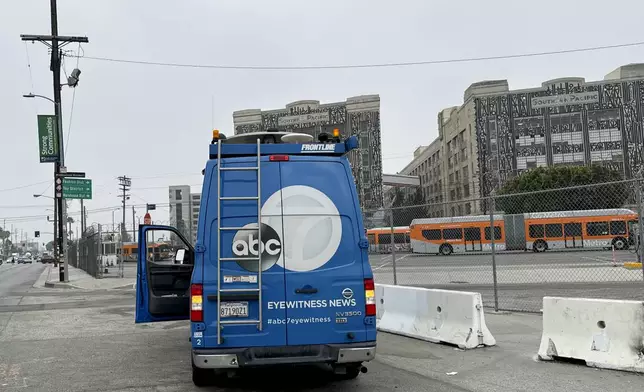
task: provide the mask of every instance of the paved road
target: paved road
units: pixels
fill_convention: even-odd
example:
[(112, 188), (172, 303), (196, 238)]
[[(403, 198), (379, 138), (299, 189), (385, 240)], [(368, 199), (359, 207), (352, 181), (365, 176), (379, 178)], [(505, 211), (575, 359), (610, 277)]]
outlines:
[[(644, 299), (644, 278), (641, 270), (627, 270), (621, 267), (622, 263), (634, 260), (635, 255), (625, 251), (615, 253), (615, 264), (611, 251), (568, 251), (537, 253), (528, 252), (512, 253), (501, 253), (496, 256), (497, 272), (498, 304), (500, 309), (536, 312), (540, 311), (543, 296), (558, 296), (621, 299)], [(433, 288), (473, 291), (483, 294), (484, 306), (495, 307), (493, 277), (491, 254), (438, 256), (403, 253), (396, 255), (396, 284)], [(393, 284), (394, 269), (391, 255), (371, 255), (370, 260), (377, 283)]]
[(0, 267), (0, 305), (5, 305), (14, 300), (9, 299), (12, 298), (11, 293), (24, 291), (32, 286), (33, 284), (39, 277), (45, 268), (43, 264), (39, 263), (25, 264), (17, 264), (3, 263)]
[[(185, 321), (134, 325), (134, 294), (132, 290), (106, 290), (44, 289), (31, 287), (37, 281), (44, 281), (42, 265), (4, 266), (0, 267), (0, 391), (16, 392), (31, 391), (125, 391), (129, 392), (158, 391), (197, 391), (190, 379), (188, 328)], [(444, 391), (516, 391), (537, 390), (547, 392), (565, 390), (569, 392), (640, 391), (644, 378), (633, 374), (592, 369), (582, 366), (537, 362), (532, 359), (539, 345), (541, 320), (538, 315), (521, 314), (515, 315), (487, 314), (487, 322), (499, 344), (495, 347), (463, 352), (448, 346), (437, 345), (387, 334), (379, 334), (377, 359), (368, 365), (369, 372), (350, 382), (334, 382), (326, 370), (316, 367), (269, 369), (247, 373), (243, 379), (229, 382), (224, 389), (200, 389), (208, 391), (273, 391), (280, 390), (352, 392), (393, 391), (407, 392)]]

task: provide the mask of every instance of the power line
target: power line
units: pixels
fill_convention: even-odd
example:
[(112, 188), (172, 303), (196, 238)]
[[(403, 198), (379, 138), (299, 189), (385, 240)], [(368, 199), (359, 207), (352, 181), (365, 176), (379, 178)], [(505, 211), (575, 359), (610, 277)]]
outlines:
[(29, 184), (11, 188), (0, 189), (0, 192), (5, 192), (22, 189), (27, 188), (34, 186), (43, 184), (52, 182), (48, 180), (49, 181), (45, 181)]
[(29, 76), (31, 85), (31, 90), (29, 91), (35, 91), (34, 86), (32, 70), (30, 62), (29, 50), (28, 49), (27, 42), (24, 42), (25, 46), (27, 63), (27, 67), (29, 72)]
[(115, 58), (92, 56), (82, 56), (83, 58), (92, 60), (119, 63), (143, 65), (148, 65), (185, 68), (215, 69), (234, 70), (313, 70), (338, 69), (378, 68), (444, 64), (509, 59), (545, 56), (586, 52), (629, 47), (644, 45), (644, 41), (638, 42), (570, 49), (551, 51), (536, 52), (504, 55), (449, 59), (406, 62), (355, 64), (322, 65), (300, 66), (238, 65), (217, 65), (161, 62), (137, 60), (119, 59)]

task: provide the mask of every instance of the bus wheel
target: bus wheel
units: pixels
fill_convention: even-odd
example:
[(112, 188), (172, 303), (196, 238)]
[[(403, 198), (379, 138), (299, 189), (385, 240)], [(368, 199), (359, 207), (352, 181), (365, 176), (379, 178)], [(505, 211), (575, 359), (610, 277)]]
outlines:
[(453, 249), (451, 245), (447, 244), (443, 244), (440, 248), (440, 250), (439, 250), (441, 255), (448, 256), (453, 252)]
[(537, 241), (536, 241), (533, 246), (533, 250), (536, 252), (545, 252), (547, 249), (547, 245), (545, 241), (541, 240)]
[(620, 237), (616, 237), (613, 241), (613, 245), (616, 250), (623, 250), (628, 248), (628, 244), (626, 240), (624, 238)]

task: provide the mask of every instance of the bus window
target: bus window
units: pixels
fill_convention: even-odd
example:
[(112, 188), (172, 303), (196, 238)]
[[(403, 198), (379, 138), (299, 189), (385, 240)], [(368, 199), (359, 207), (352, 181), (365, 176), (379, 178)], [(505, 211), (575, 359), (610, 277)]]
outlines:
[(430, 240), (442, 240), (441, 231), (437, 229), (432, 229), (430, 230), (422, 230), (422, 234), (425, 239)]
[(463, 234), (462, 229), (458, 228), (459, 229), (443, 229), (443, 238), (446, 240), (456, 240), (461, 239), (463, 238)]
[(378, 244), (381, 245), (391, 244), (391, 234), (378, 234)]
[(629, 232), (631, 235), (637, 232), (637, 230), (639, 222), (636, 220), (632, 220), (628, 222), (628, 226)]
[(369, 234), (367, 235), (369, 244), (375, 244), (375, 235), (373, 234)]
[(608, 222), (588, 222), (586, 223), (586, 227), (587, 235), (590, 236), (605, 236), (609, 234), (609, 226)]
[(544, 236), (544, 226), (542, 225), (530, 225), (529, 228), (529, 236), (532, 238), (543, 238)]
[(402, 244), (406, 243), (405, 240), (405, 233), (395, 233), (394, 236), (394, 243), (397, 244)]
[(410, 244), (410, 233), (405, 233), (405, 242), (406, 244)]
[(610, 224), (610, 234), (613, 235), (626, 235), (627, 233), (626, 226), (626, 222), (624, 221), (611, 221)]
[[(494, 239), (496, 240), (500, 240), (502, 236), (501, 233), (501, 227), (499, 226), (495, 226), (494, 229)], [(485, 240), (490, 240), (490, 228), (489, 226), (484, 229), (485, 232), (484, 237), (485, 235)]]
[(559, 238), (563, 237), (563, 231), (562, 224), (546, 224), (545, 227), (545, 237), (554, 238)]
[(581, 223), (565, 223), (564, 226), (564, 231), (565, 237), (581, 237), (582, 235), (582, 228)]

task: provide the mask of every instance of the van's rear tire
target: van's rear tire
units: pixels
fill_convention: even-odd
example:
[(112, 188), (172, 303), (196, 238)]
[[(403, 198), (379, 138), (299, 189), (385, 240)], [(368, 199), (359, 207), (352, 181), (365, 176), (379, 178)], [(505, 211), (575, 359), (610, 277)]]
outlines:
[(192, 360), (192, 380), (194, 385), (198, 387), (204, 387), (211, 386), (214, 384), (216, 376), (215, 372), (209, 369), (202, 369), (195, 366)]
[(346, 368), (346, 373), (344, 374), (338, 374), (336, 375), (337, 379), (342, 381), (351, 380), (357, 378), (360, 373), (361, 373), (361, 369), (362, 365), (360, 364), (356, 364), (358, 365), (347, 365)]

